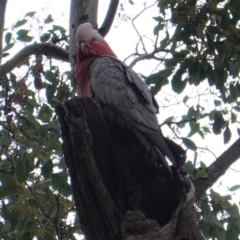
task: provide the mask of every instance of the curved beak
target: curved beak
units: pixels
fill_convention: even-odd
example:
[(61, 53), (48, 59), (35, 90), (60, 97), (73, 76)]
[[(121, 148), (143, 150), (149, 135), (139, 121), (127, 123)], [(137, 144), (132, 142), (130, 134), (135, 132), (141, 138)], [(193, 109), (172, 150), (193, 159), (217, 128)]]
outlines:
[(84, 52), (85, 44), (86, 43), (82, 42), (80, 44), (81, 51)]

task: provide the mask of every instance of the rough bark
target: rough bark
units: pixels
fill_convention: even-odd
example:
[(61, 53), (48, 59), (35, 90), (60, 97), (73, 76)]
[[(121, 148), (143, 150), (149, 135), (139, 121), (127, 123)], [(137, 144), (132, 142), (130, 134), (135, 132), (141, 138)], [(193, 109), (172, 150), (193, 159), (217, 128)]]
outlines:
[(165, 170), (158, 161), (152, 159), (131, 130), (122, 128), (104, 118), (100, 109), (94, 101), (88, 98), (74, 98), (63, 105), (59, 104), (56, 108), (62, 130), (63, 148), (66, 163), (68, 167), (77, 211), (79, 215), (82, 228), (87, 240), (99, 240), (105, 239), (109, 240), (156, 239), (180, 239), (204, 239), (197, 226), (194, 207), (195, 197), (194, 188), (183, 170), (172, 169), (172, 174)]

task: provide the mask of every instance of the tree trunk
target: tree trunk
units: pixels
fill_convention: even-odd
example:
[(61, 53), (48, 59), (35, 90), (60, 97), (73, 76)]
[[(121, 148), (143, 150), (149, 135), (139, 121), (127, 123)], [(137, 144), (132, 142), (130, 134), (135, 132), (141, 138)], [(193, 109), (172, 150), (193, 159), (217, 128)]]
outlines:
[(97, 18), (98, 4), (98, 0), (71, 0), (70, 10), (69, 29), (69, 56), (72, 69), (74, 68), (74, 64), (76, 60), (76, 54), (77, 48), (75, 39), (75, 35), (77, 27), (81, 24), (85, 22), (89, 22), (94, 26), (92, 27), (97, 28)]
[(56, 108), (62, 130), (63, 148), (66, 163), (69, 170), (74, 198), (82, 229), (87, 240), (105, 240), (162, 239), (180, 239), (204, 239), (201, 234), (196, 223), (194, 206), (195, 198), (194, 188), (183, 169), (172, 169), (171, 173), (161, 166), (161, 163), (151, 158), (148, 153), (131, 130), (123, 128), (105, 119), (99, 106), (89, 98), (74, 98), (62, 104), (58, 104)]

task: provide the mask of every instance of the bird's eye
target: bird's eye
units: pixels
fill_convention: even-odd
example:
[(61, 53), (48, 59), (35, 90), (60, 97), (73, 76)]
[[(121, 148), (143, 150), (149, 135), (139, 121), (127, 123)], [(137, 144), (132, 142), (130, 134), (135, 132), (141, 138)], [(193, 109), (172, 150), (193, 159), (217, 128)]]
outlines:
[(96, 41), (96, 38), (94, 36), (91, 40), (92, 42)]

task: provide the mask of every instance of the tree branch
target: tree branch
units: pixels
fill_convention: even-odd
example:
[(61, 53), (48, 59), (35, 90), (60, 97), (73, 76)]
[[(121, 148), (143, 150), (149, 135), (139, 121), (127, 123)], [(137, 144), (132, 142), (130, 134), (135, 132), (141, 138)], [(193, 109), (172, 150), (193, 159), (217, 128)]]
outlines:
[(206, 178), (198, 178), (194, 181), (194, 185), (196, 190), (196, 200), (199, 200), (201, 197), (206, 191), (209, 188), (223, 175), (224, 175), (226, 171), (230, 166), (232, 164), (240, 158), (240, 150), (239, 152), (240, 146), (240, 138), (234, 142), (225, 152), (217, 158), (215, 162), (214, 162), (206, 169), (208, 173), (208, 177)]
[[(138, 62), (145, 59), (151, 59), (155, 57), (154, 55), (157, 53), (162, 52), (168, 52), (168, 50), (161, 48), (156, 48), (150, 53), (141, 54), (132, 61), (129, 65), (130, 68), (131, 66), (131, 68)], [(158, 61), (165, 61), (170, 59), (162, 58), (158, 58)]]
[(20, 51), (8, 61), (1, 66), (0, 67), (0, 77), (4, 76), (5, 75), (16, 67), (20, 64), (28, 57), (31, 55), (36, 54), (42, 54), (49, 57), (66, 62), (69, 62), (69, 55), (68, 51), (56, 46), (55, 44), (34, 44), (27, 46)]
[(142, 37), (139, 32), (137, 28), (134, 23), (135, 20), (144, 12), (148, 9), (155, 5), (157, 2), (156, 0), (155, 2), (147, 7), (146, 7), (132, 19), (132, 23), (133, 27), (134, 28), (136, 32), (139, 37), (140, 41), (142, 44), (143, 49), (145, 53), (147, 53), (144, 42), (143, 41)]
[(111, 0), (109, 6), (108, 10), (103, 23), (101, 27), (100, 27), (98, 31), (99, 31), (100, 34), (104, 37), (106, 36), (110, 29), (113, 22), (114, 18), (115, 17), (119, 2), (119, 0)]
[(5, 13), (7, 2), (7, 0), (1, 0), (0, 3), (0, 64), (1, 66), (1, 61), (3, 56), (2, 47), (2, 43), (3, 35), (4, 27)]

